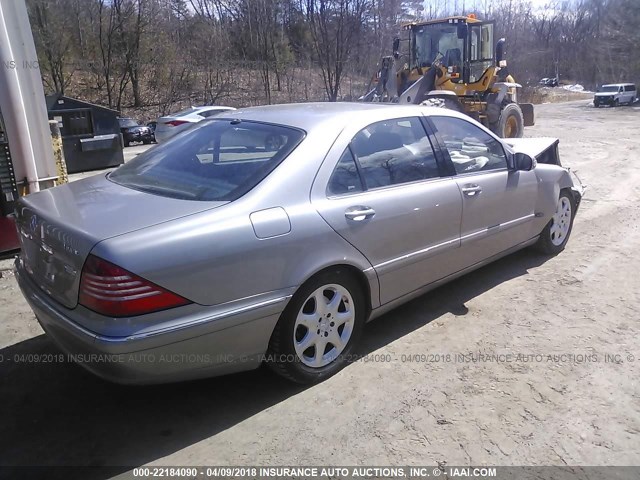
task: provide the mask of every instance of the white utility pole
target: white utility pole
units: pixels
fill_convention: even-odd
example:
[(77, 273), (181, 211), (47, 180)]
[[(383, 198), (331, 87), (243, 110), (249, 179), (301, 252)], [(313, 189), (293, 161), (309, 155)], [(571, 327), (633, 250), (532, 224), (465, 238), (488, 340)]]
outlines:
[(18, 182), (26, 177), (30, 194), (40, 190), (40, 182), (50, 180), (57, 177), (43, 87), (32, 33), (24, 0), (0, 0), (0, 111), (3, 117), (15, 174)]

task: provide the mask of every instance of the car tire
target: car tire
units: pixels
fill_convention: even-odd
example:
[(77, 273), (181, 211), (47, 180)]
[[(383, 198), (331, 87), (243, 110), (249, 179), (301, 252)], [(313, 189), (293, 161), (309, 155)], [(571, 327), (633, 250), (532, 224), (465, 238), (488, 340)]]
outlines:
[(508, 103), (503, 108), (496, 123), (492, 125), (492, 129), (500, 138), (522, 138), (524, 131), (524, 119), (522, 111), (516, 103)]
[(149, 145), (151, 142), (151, 140), (143, 140), (143, 144), (145, 145)]
[(539, 251), (548, 255), (558, 255), (565, 247), (571, 234), (576, 208), (576, 204), (572, 194), (567, 190), (562, 190), (559, 197), (555, 212), (552, 218), (542, 231), (535, 247)]
[[(363, 290), (357, 280), (345, 269), (337, 269), (323, 272), (313, 277), (302, 286), (292, 298), (283, 312), (271, 336), (267, 354), (267, 363), (272, 370), (293, 382), (304, 384), (312, 384), (325, 380), (339, 371), (348, 364), (352, 353), (360, 338), (366, 318), (366, 303)], [(318, 301), (323, 302), (320, 307)]]

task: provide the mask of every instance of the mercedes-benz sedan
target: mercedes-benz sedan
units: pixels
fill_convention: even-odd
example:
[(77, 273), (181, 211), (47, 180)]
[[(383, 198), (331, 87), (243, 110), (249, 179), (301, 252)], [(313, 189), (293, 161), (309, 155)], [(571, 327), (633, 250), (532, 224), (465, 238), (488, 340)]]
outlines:
[(518, 249), (534, 245), (549, 255), (565, 249), (583, 190), (559, 164), (536, 164), (536, 140), (521, 143), (528, 152), (517, 152), (479, 124), (458, 113), (430, 107), (336, 103), (264, 106), (234, 111), (201, 123), (165, 144), (140, 155), (114, 171), (23, 197), (16, 212), (23, 251), (16, 263), (16, 275), (23, 292), (47, 334), (76, 361), (102, 377), (122, 383), (151, 383), (190, 379), (257, 368), (263, 361), (294, 382), (316, 382), (333, 374), (348, 362), (366, 322), (430, 289)]

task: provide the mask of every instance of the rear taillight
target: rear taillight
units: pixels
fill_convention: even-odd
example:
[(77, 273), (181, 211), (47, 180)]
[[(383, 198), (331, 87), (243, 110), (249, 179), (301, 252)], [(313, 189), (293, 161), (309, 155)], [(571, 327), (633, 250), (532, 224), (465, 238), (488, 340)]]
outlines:
[(98, 313), (113, 317), (120, 317), (140, 315), (183, 305), (190, 303), (187, 299), (166, 290), (153, 283), (122, 268), (93, 255), (89, 255), (83, 267), (80, 284), (79, 303), (84, 306)]
[(165, 122), (165, 125), (173, 126), (177, 126), (185, 124), (190, 122), (178, 120), (172, 120), (174, 121)]

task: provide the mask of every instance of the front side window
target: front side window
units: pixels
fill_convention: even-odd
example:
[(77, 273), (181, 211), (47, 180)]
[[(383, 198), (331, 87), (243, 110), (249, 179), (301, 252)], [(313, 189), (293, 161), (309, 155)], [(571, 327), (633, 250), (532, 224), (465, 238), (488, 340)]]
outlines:
[(462, 119), (450, 117), (433, 116), (431, 119), (450, 156), (457, 174), (461, 174), (507, 168), (507, 161), (503, 146), (499, 141), (478, 127)]
[(440, 52), (444, 57), (443, 61), (446, 67), (452, 67), (458, 65), (462, 66), (462, 53), (464, 50), (464, 40), (457, 37), (458, 33), (457, 24), (446, 24), (439, 23), (420, 26), (413, 30), (413, 50), (414, 65), (423, 67), (430, 66)]
[(192, 200), (211, 201), (232, 201), (242, 196), (256, 186), (292, 152), (304, 137), (304, 132), (290, 127), (237, 120), (211, 120), (202, 122), (168, 142), (139, 155), (133, 160), (118, 168), (109, 175), (110, 180), (126, 187), (168, 197)]
[(419, 118), (402, 118), (375, 123), (370, 125), (356, 134), (351, 143), (351, 148), (359, 163), (360, 169), (364, 182), (364, 186), (368, 189), (376, 188), (439, 177), (439, 170), (432, 146)]

